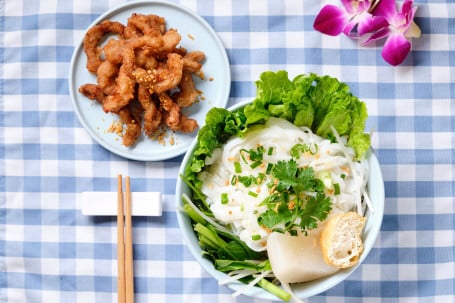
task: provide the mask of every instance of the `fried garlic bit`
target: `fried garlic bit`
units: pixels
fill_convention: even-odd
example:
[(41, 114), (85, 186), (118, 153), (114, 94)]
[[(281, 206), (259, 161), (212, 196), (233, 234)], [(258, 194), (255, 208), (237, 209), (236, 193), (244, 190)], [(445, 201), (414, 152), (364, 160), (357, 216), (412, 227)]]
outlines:
[(123, 146), (133, 146), (142, 133), (151, 138), (155, 137), (162, 127), (166, 127), (172, 130), (188, 133), (194, 131), (198, 126), (198, 122), (182, 113), (182, 109), (190, 106), (199, 100), (201, 93), (195, 86), (193, 76), (202, 74), (202, 64), (206, 55), (200, 51), (188, 52), (185, 48), (178, 46), (182, 38), (176, 29), (166, 29), (165, 18), (155, 15), (132, 14), (125, 25), (119, 22), (107, 20), (92, 27), (88, 30), (84, 39), (84, 51), (87, 57), (87, 70), (96, 75), (97, 82), (84, 84), (79, 88), (79, 92), (88, 98), (99, 102), (106, 113), (116, 113), (125, 128), (123, 132)]

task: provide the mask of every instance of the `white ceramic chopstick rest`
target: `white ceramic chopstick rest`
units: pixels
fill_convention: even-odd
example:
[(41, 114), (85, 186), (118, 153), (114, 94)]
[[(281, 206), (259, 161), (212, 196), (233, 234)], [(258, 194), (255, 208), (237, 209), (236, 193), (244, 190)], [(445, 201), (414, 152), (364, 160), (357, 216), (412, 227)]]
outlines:
[[(82, 192), (81, 196), (82, 198), (82, 214), (89, 216), (117, 216), (117, 192)], [(132, 203), (131, 208), (132, 216), (162, 216), (162, 194), (159, 192), (131, 192), (131, 199)]]

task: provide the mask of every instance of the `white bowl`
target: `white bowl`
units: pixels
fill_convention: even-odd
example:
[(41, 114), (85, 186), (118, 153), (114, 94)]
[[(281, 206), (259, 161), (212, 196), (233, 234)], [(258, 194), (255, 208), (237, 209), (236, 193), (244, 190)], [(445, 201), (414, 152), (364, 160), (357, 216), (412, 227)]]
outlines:
[[(319, 294), (331, 288), (344, 280), (361, 265), (369, 253), (373, 246), (379, 233), (382, 222), (384, 205), (384, 183), (379, 163), (374, 153), (370, 150), (366, 157), (369, 166), (370, 174), (368, 184), (368, 193), (373, 206), (373, 210), (367, 210), (366, 216), (368, 217), (366, 224), (363, 231), (364, 250), (357, 265), (347, 269), (343, 269), (329, 276), (308, 282), (292, 284), (292, 291), (298, 298), (303, 299)], [(198, 239), (192, 227), (191, 221), (187, 215), (181, 210), (183, 206), (182, 195), (186, 194), (191, 197), (191, 190), (180, 177), (184, 172), (190, 158), (197, 144), (197, 138), (192, 143), (185, 155), (180, 168), (176, 188), (176, 203), (178, 223), (183, 234), (183, 237), (191, 253), (205, 270), (218, 281), (226, 280), (227, 276), (226, 274), (215, 269), (213, 263), (202, 257), (202, 251), (198, 243)], [(245, 295), (261, 299), (270, 300), (277, 300), (277, 297), (259, 287), (254, 287), (248, 289)], [(226, 285), (235, 292), (246, 285), (239, 282), (235, 282)], [(240, 108), (250, 103), (250, 101), (235, 105), (228, 109), (232, 111)]]

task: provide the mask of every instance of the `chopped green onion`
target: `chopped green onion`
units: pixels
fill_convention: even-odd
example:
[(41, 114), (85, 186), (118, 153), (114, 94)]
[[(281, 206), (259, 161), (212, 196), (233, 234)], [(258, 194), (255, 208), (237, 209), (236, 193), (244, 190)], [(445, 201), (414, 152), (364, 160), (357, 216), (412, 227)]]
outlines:
[(254, 180), (254, 177), (252, 176), (238, 176), (238, 181), (244, 185), (246, 187), (250, 187)]
[(272, 163), (268, 163), (266, 170), (266, 174), (270, 174), (272, 170), (273, 166), (273, 164)]
[(269, 156), (273, 154), (274, 147), (273, 149), (273, 147), (269, 147), (267, 154), (268, 156), (269, 154)]
[(340, 177), (340, 178), (344, 180), (346, 176), (345, 174), (341, 174)]
[(262, 160), (263, 158), (263, 154), (265, 150), (263, 146), (261, 144), (257, 149), (256, 151), (252, 150), (250, 150), (250, 154), (251, 160), (255, 161), (258, 160)]
[(254, 162), (249, 166), (253, 169), (256, 168), (262, 164), (262, 161), (256, 161)]
[(258, 195), (258, 193), (251, 191), (249, 191), (248, 194), (249, 195), (253, 197), (257, 197)]
[(334, 188), (334, 194), (336, 195), (340, 194), (340, 187), (339, 183), (335, 183), (333, 184)]
[(255, 184), (257, 184), (258, 185), (262, 183), (265, 177), (265, 174), (261, 173), (259, 173), (257, 179), (256, 177)]
[(311, 155), (315, 155), (318, 151), (318, 145), (316, 144), (302, 144), (298, 143), (293, 146), (290, 151), (292, 157), (298, 159), (300, 158), (300, 154), (306, 153), (307, 152), (311, 154)]
[(229, 202), (228, 194), (226, 193), (222, 193), (221, 196), (221, 203), (224, 204), (228, 204)]
[(254, 234), (256, 235), (252, 235), (252, 239), (253, 241), (257, 241), (261, 239), (261, 236), (258, 234)]
[(235, 173), (241, 173), (242, 171), (241, 166), (239, 162), (234, 162), (234, 165)]
[(235, 175), (234, 174), (231, 180), (231, 185), (235, 185), (237, 183), (238, 179), (239, 178)]

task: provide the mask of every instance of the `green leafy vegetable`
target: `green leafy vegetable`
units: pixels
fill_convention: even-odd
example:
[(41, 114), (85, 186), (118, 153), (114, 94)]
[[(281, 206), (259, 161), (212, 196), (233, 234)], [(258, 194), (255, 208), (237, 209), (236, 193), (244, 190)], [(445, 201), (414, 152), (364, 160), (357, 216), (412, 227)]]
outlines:
[(238, 238), (218, 230), (213, 225), (206, 225), (199, 223), (194, 224), (194, 229), (198, 234), (200, 247), (205, 249), (206, 256), (215, 261), (219, 259), (240, 261), (251, 260), (264, 259), (264, 254), (253, 251), (242, 241)]
[(318, 135), (326, 138), (332, 136), (330, 126), (334, 127), (339, 135), (349, 137), (348, 146), (353, 147), (359, 160), (364, 157), (370, 145), (370, 136), (364, 133), (365, 122), (368, 116), (365, 103), (361, 101), (351, 93), (348, 86), (329, 76), (318, 76), (314, 74), (304, 74), (296, 76), (291, 82), (286, 71), (270, 72), (263, 72), (256, 84), (258, 88), (256, 98), (253, 103), (245, 107), (246, 121), (247, 125), (259, 123), (266, 120), (271, 116), (284, 118), (298, 126), (308, 126)]

